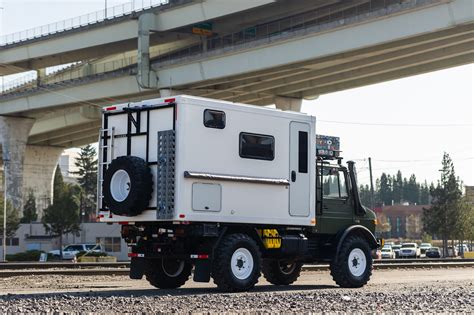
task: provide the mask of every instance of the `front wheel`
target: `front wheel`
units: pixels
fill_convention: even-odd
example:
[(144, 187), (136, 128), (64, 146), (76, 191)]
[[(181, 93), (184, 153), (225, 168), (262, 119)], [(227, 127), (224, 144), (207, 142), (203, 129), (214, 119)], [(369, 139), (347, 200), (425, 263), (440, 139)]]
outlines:
[(334, 280), (339, 286), (347, 288), (356, 288), (364, 286), (369, 280), (372, 273), (372, 258), (370, 254), (370, 248), (367, 242), (364, 238), (357, 236), (349, 236), (342, 245), (340, 251), (336, 255), (330, 265), (331, 274)]
[(296, 281), (300, 275), (303, 263), (299, 262), (293, 262), (282, 260), (263, 259), (262, 270), (264, 276), (267, 281), (275, 285), (289, 285)]
[(145, 271), (146, 278), (150, 284), (158, 288), (165, 289), (172, 289), (182, 287), (189, 278), (191, 274), (192, 266), (190, 262), (182, 260), (172, 259), (151, 259), (147, 261), (147, 265)]
[(212, 275), (214, 282), (220, 290), (229, 292), (246, 291), (254, 287), (260, 277), (261, 259), (261, 254), (259, 248), (254, 240), (247, 235), (239, 233), (240, 234), (232, 234), (225, 236), (215, 251), (215, 255), (212, 266)]

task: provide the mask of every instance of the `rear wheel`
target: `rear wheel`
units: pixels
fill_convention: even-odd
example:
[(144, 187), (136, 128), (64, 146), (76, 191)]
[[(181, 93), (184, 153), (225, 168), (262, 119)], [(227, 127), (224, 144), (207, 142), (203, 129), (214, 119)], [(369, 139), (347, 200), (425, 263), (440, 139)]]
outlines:
[(330, 268), (333, 279), (339, 286), (349, 288), (355, 288), (364, 286), (369, 280), (372, 273), (372, 258), (370, 254), (370, 248), (367, 242), (364, 238), (357, 236), (349, 236), (342, 245), (340, 251), (336, 255), (331, 263)]
[(154, 259), (147, 261), (147, 265), (145, 271), (146, 278), (150, 284), (158, 288), (165, 289), (172, 289), (182, 287), (189, 278), (191, 274), (192, 267), (191, 263), (183, 260), (171, 259)]
[(262, 265), (262, 271), (264, 276), (267, 281), (275, 285), (287, 285), (291, 284), (297, 280), (300, 275), (303, 263), (299, 262), (291, 262), (283, 260), (276, 260), (264, 259)]
[(261, 259), (261, 253), (255, 241), (246, 234), (231, 234), (225, 236), (216, 250), (212, 266), (212, 275), (214, 282), (220, 290), (230, 292), (241, 291), (245, 291), (254, 287), (260, 277)]

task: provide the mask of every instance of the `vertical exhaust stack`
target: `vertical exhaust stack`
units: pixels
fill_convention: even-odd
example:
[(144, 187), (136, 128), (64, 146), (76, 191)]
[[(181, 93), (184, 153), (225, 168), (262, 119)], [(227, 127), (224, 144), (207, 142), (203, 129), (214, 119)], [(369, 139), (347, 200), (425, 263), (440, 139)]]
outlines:
[(347, 163), (348, 165), (349, 173), (352, 189), (352, 191), (355, 203), (355, 209), (357, 214), (362, 215), (366, 213), (366, 211), (362, 205), (360, 201), (360, 198), (358, 190), (358, 186), (356, 177), (355, 162), (353, 161), (348, 161)]

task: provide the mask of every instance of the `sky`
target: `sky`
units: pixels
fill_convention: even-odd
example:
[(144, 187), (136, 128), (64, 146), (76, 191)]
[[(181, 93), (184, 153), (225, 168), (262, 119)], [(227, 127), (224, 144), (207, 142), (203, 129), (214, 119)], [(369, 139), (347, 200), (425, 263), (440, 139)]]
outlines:
[[(374, 178), (380, 177), (382, 171), (394, 175), (399, 168), (405, 178), (414, 173), (419, 181), (436, 182), (439, 178), (443, 152), (449, 153), (453, 160), (456, 173), (466, 185), (474, 185), (474, 64), (459, 67), (320, 96), (317, 100), (304, 101), (302, 110), (317, 117), (317, 133), (337, 136), (341, 137), (341, 147), (345, 160), (355, 160), (359, 175), (359, 181), (364, 184), (369, 182), (369, 175), (367, 158), (371, 157)], [(8, 34), (104, 9), (105, 0), (85, 0), (79, 1), (61, 0), (0, 0), (0, 34)], [(107, 6), (120, 5), (131, 1), (107, 0)]]

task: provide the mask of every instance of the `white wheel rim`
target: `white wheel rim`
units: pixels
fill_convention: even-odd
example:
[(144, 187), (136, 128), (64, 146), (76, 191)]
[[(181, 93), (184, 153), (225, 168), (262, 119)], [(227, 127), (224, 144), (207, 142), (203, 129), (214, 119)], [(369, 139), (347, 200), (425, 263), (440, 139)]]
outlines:
[(124, 201), (128, 196), (131, 188), (130, 178), (128, 174), (125, 170), (119, 169), (121, 170), (116, 171), (112, 177), (110, 185), (110, 189), (111, 193), (112, 196), (115, 201), (120, 202)]
[(231, 269), (233, 274), (236, 278), (240, 280), (244, 280), (248, 278), (251, 274), (253, 270), (254, 266), (254, 261), (252, 255), (248, 249), (244, 248), (238, 248), (233, 254), (231, 260)]
[(167, 271), (164, 263), (164, 258), (162, 261), (162, 268), (164, 273), (169, 277), (175, 277), (179, 276), (182, 272), (184, 268), (184, 261), (177, 262), (179, 265), (177, 269), (174, 273), (171, 273)]
[(359, 277), (360, 276), (365, 272), (367, 264), (366, 256), (362, 250), (358, 248), (354, 248), (350, 253), (349, 255), (348, 264), (349, 270), (353, 276)]

